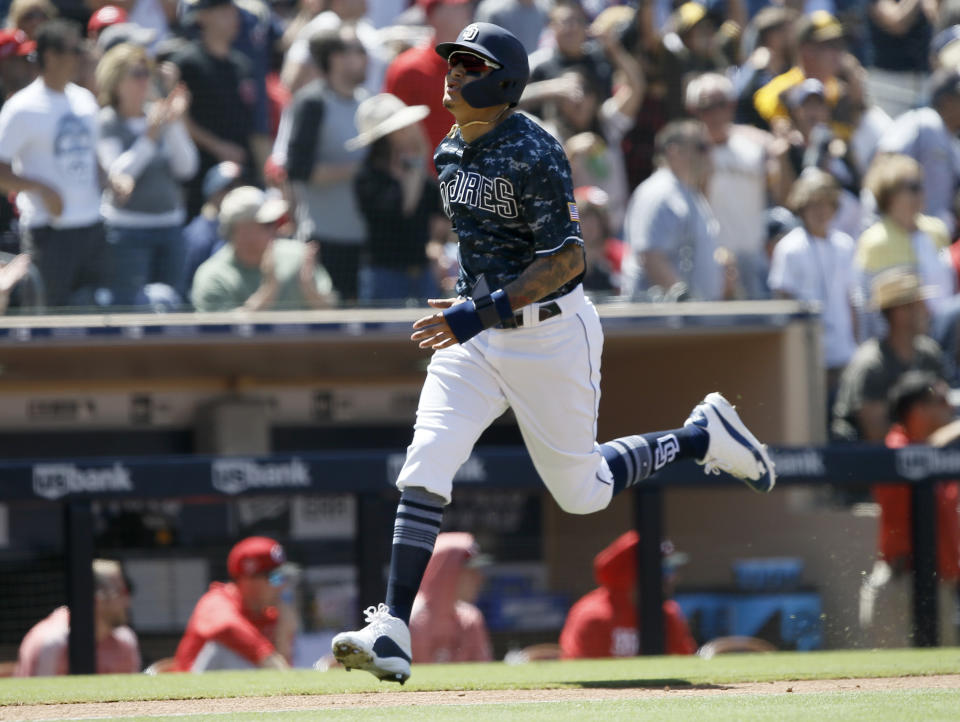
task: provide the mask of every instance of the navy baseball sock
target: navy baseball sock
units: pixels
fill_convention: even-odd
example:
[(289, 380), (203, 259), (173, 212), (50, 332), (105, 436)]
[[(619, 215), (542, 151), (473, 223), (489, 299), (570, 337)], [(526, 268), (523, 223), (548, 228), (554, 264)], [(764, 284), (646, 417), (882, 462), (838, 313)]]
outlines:
[(444, 503), (444, 499), (421, 488), (408, 488), (403, 490), (396, 514), (392, 551), (386, 598), (386, 602), (391, 614), (409, 624), (412, 606), (434, 547), (441, 525)]
[(674, 461), (687, 458), (702, 459), (706, 454), (710, 437), (705, 430), (695, 425), (689, 425), (676, 430), (656, 432), (619, 438), (601, 445), (600, 449), (613, 475), (614, 495), (635, 485)]

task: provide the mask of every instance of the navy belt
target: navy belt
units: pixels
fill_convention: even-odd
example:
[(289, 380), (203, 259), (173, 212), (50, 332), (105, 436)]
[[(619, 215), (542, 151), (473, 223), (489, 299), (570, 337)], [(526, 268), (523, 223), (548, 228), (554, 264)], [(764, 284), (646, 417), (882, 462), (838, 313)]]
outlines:
[[(539, 314), (539, 321), (542, 322), (548, 319), (561, 314), (562, 311), (558, 303), (554, 301), (539, 306), (538, 310)], [(504, 321), (497, 325), (497, 328), (504, 329), (515, 329), (523, 326), (523, 311), (521, 310), (516, 312), (512, 319)]]

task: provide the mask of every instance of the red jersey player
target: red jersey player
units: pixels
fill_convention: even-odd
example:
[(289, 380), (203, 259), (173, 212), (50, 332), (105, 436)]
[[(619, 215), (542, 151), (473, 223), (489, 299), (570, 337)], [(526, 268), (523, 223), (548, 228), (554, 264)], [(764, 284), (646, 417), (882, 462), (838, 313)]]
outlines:
[(236, 544), (229, 554), (227, 562), (228, 571), (233, 581), (227, 583), (213, 582), (208, 591), (199, 599), (176, 651), (174, 669), (178, 671), (206, 671), (222, 669), (289, 668), (288, 662), (276, 647), (276, 636), (279, 613), (277, 607), (286, 578), (281, 567), (286, 560), (284, 549), (276, 540), (265, 537), (249, 537)]

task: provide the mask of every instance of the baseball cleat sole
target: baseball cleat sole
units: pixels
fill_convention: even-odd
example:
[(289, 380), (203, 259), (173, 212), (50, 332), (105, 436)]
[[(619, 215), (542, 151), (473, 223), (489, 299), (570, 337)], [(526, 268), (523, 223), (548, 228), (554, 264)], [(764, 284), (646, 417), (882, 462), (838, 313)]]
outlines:
[(333, 655), (344, 667), (347, 671), (357, 669), (369, 672), (382, 681), (393, 681), (403, 685), (409, 677), (409, 673), (386, 670), (377, 665), (373, 655), (365, 651), (358, 646), (346, 641), (333, 644)]

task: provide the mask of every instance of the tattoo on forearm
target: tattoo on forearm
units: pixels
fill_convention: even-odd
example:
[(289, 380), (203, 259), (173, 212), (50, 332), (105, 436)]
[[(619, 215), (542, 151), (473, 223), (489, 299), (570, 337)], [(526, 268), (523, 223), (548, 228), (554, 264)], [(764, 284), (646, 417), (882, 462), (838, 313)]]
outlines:
[(558, 288), (581, 272), (584, 266), (583, 249), (578, 245), (570, 245), (553, 255), (535, 260), (517, 279), (508, 285), (506, 289), (513, 308), (518, 309), (541, 299)]

